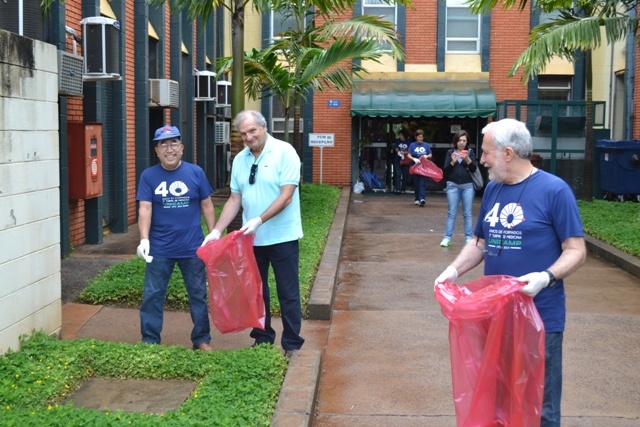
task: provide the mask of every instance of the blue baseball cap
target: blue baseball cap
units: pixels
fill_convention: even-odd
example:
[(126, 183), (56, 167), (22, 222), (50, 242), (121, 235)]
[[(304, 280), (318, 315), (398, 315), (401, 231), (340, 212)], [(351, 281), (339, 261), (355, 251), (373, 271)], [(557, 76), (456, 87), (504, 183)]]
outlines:
[(181, 139), (181, 134), (177, 127), (173, 126), (166, 125), (156, 130), (154, 139), (153, 140), (154, 142), (174, 138)]

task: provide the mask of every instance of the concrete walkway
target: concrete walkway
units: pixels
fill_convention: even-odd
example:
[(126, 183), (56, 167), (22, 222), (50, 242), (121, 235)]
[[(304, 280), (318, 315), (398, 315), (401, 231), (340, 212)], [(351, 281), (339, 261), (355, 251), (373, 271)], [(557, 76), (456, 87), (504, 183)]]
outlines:
[[(446, 197), (429, 194), (426, 208), (415, 207), (411, 195), (350, 195), (346, 188), (310, 300), (309, 313), (322, 320), (304, 320), (303, 335), (307, 340), (302, 352), (292, 358), (272, 424), (282, 426), (399, 426), (442, 427), (455, 426), (449, 358), (448, 325), (433, 297), (433, 280), (457, 254), (463, 242), (460, 218), (451, 248), (440, 248), (446, 213)], [(567, 280), (568, 321), (564, 347), (563, 427), (640, 427), (640, 280), (608, 261), (591, 254), (585, 266)], [(63, 308), (63, 338), (87, 337), (131, 343), (139, 341), (138, 310), (65, 304)], [(134, 254), (138, 241), (134, 228), (128, 234), (107, 236), (103, 245), (78, 247), (72, 256), (63, 261), (63, 295), (66, 275), (100, 259), (104, 262), (124, 254)], [(191, 323), (188, 313), (167, 313), (162, 343), (189, 346)], [(236, 334), (214, 335), (212, 346), (221, 349), (242, 348), (252, 343), (247, 331)], [(608, 254), (615, 263), (611, 248), (590, 239), (590, 250)], [(481, 267), (461, 278), (467, 281), (481, 276)], [(626, 261), (637, 267), (637, 260), (632, 257)]]

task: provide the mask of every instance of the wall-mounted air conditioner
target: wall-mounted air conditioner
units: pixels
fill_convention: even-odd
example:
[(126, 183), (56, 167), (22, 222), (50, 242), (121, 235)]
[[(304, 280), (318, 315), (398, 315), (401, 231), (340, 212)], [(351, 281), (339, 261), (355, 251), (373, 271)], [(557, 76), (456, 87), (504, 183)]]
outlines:
[(162, 107), (179, 108), (179, 82), (167, 79), (150, 79), (150, 94), (149, 107)]
[(195, 70), (194, 75), (195, 85), (194, 83), (195, 90), (194, 101), (212, 101), (216, 99), (216, 74), (210, 71), (201, 71)]
[(221, 80), (216, 83), (217, 91), (216, 107), (220, 108), (222, 107), (226, 107), (230, 106), (231, 98), (231, 82), (222, 80)]
[(44, 18), (43, 9), (41, 5), (41, 0), (4, 0), (0, 2), (0, 28), (20, 35), (29, 38), (39, 40), (45, 40), (44, 33)]
[(120, 25), (118, 21), (109, 18), (101, 17), (89, 17), (81, 20), (82, 30), (83, 34), (82, 39), (84, 59), (84, 81), (117, 80), (121, 80), (120, 61)]
[(230, 143), (230, 122), (216, 122), (215, 125), (215, 140), (214, 138), (215, 143), (219, 144)]
[(83, 96), (83, 71), (84, 61), (83, 57), (59, 50), (58, 53), (58, 71), (59, 95), (76, 96)]

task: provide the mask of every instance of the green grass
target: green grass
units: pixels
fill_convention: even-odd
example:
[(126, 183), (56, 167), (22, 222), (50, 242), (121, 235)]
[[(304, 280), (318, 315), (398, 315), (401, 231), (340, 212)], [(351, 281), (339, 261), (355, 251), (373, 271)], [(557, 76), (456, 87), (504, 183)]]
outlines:
[[(93, 340), (62, 341), (38, 332), (28, 339), (23, 339), (20, 352), (9, 351), (0, 358), (0, 426), (90, 426), (95, 427), (119, 425), (150, 426), (266, 426), (270, 424), (288, 362), (275, 346), (265, 345), (233, 351), (199, 352), (180, 347), (142, 344), (126, 344)], [(179, 408), (160, 415), (109, 410), (101, 411), (75, 407), (65, 399), (90, 377), (126, 379), (191, 380), (197, 384), (195, 390)]]
[[(304, 236), (300, 241), (300, 256), (299, 271), (302, 307), (305, 315), (310, 292), (337, 206), (341, 190), (336, 187), (318, 184), (303, 184), (301, 194), (301, 211)], [(131, 259), (115, 265), (91, 280), (81, 294), (76, 298), (76, 302), (88, 304), (138, 308), (142, 298), (145, 264), (143, 260), (135, 257)], [(170, 281), (165, 304), (166, 310), (181, 311), (188, 311), (188, 300), (181, 275), (176, 266)], [(279, 302), (276, 297), (271, 297), (271, 313), (277, 316), (280, 311)], [(274, 273), (270, 271), (269, 285), (271, 295), (276, 296)]]
[[(62, 341), (37, 332), (32, 337), (22, 337), (20, 351), (9, 351), (0, 358), (0, 426), (88, 426), (97, 427), (117, 425), (159, 426), (269, 426), (288, 364), (277, 347), (266, 345), (232, 351), (198, 352), (179, 346), (128, 344), (90, 340)], [(189, 398), (176, 410), (159, 415), (118, 411), (100, 411), (74, 407), (65, 400), (88, 379), (94, 377), (126, 379), (191, 380), (198, 384)], [(300, 275), (302, 300), (305, 311), (309, 295), (338, 203), (341, 190), (335, 187), (315, 184), (302, 184), (301, 203), (304, 237), (300, 242)], [(145, 262), (135, 257), (115, 265), (93, 280), (76, 301), (93, 304), (138, 307), (141, 301)], [(167, 310), (188, 310), (187, 298), (180, 272), (176, 270), (171, 278), (166, 303)], [(272, 298), (272, 312), (279, 313), (277, 298)], [(270, 277), (271, 294), (276, 296), (274, 280)]]
[(595, 238), (611, 245), (633, 256), (640, 257), (640, 212), (640, 204), (632, 202), (620, 202), (597, 200), (590, 202), (579, 200), (578, 203), (584, 228), (586, 233)]

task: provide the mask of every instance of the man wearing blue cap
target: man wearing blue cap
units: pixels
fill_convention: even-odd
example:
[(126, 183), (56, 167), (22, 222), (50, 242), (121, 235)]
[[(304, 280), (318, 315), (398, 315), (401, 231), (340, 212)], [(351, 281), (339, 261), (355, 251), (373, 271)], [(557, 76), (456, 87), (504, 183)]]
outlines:
[(159, 345), (163, 323), (163, 308), (168, 284), (176, 263), (181, 271), (189, 299), (191, 317), (194, 325), (191, 335), (194, 350), (211, 351), (210, 323), (206, 295), (206, 279), (205, 264), (195, 255), (204, 238), (201, 224), (202, 215), (210, 232), (215, 227), (215, 211), (210, 197), (213, 191), (202, 169), (198, 166), (181, 160), (184, 148), (178, 127), (168, 125), (158, 129), (153, 140), (154, 148), (160, 163), (143, 171), (140, 178), (137, 195), (139, 203), (138, 223), (141, 240), (136, 253), (147, 262), (144, 283), (144, 292), (140, 310), (142, 342)]

